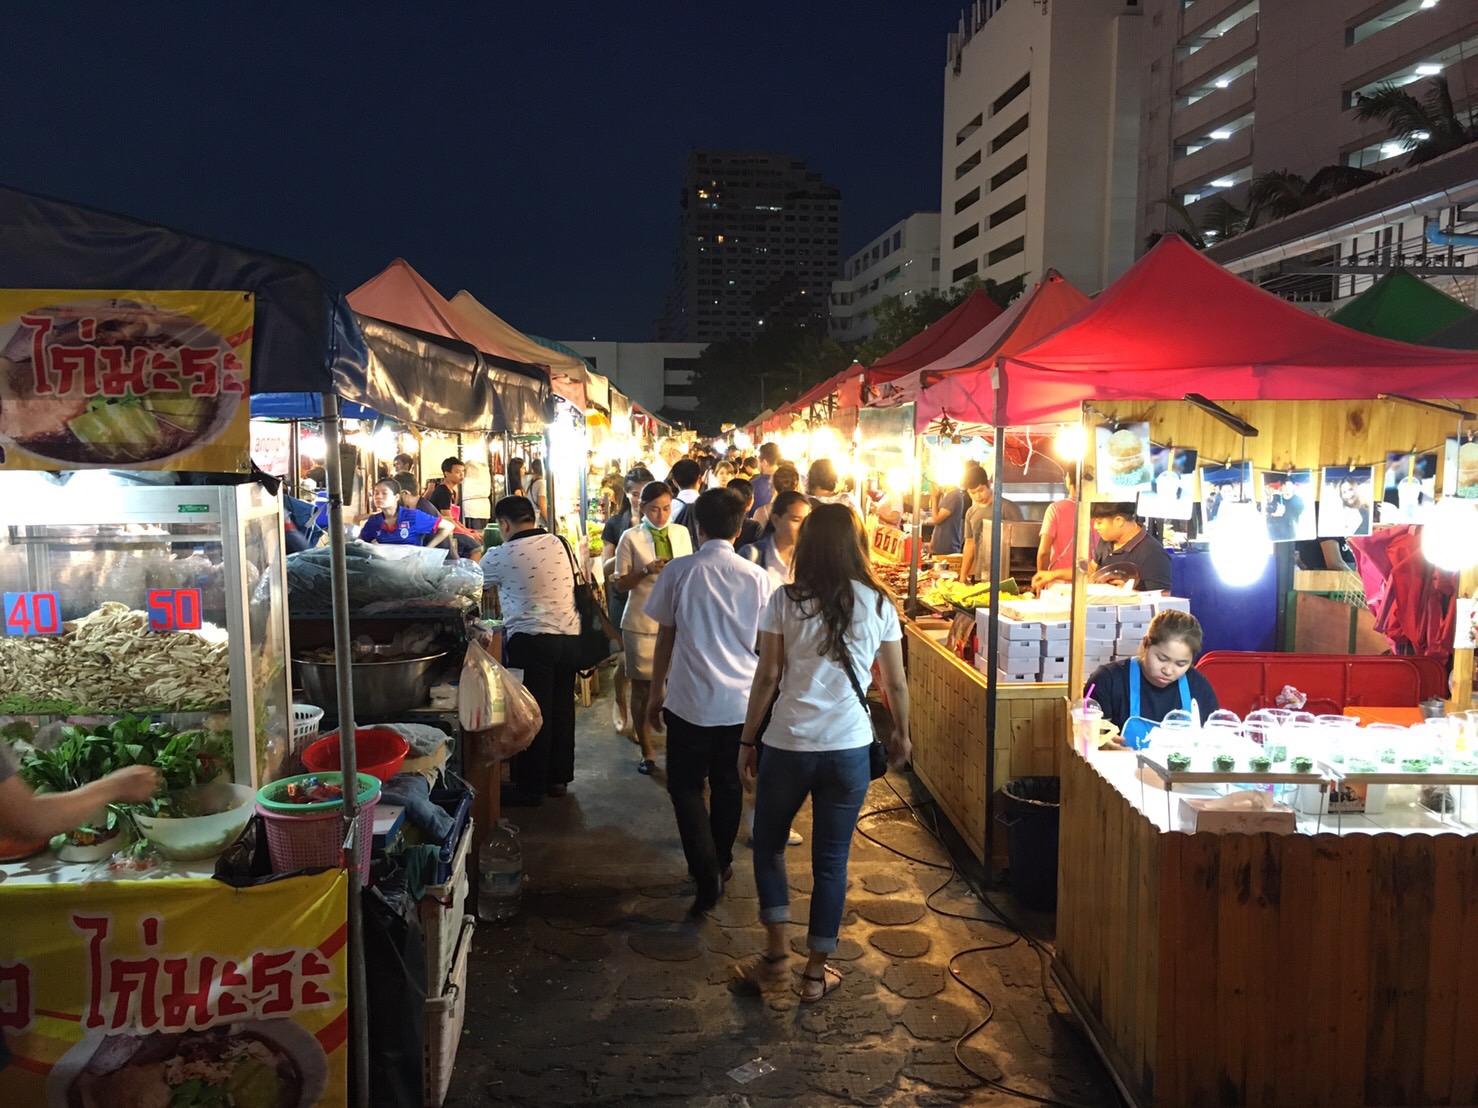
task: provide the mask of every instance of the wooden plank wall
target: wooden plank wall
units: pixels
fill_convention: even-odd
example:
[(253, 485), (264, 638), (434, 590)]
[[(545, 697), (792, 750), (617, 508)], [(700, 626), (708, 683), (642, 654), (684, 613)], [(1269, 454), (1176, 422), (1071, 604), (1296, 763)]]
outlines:
[(1168, 1107), (1242, 1105), (1269, 1108), (1478, 1104), (1478, 835), (1230, 835), (1161, 833), (1081, 758), (1069, 752), (1064, 760), (1057, 929), (1057, 966), (1102, 1032), (1109, 1061), (1142, 1104)]
[(1062, 800), (1059, 851), (1056, 972), (1067, 976), (1096, 1021), (1111, 1064), (1141, 1104), (1147, 1104), (1154, 1088), (1159, 1042), (1156, 1032), (1160, 998), (1160, 863), (1162, 834), (1076, 753), (1064, 752), (1062, 759)]
[(1478, 835), (1189, 835), (1165, 834), (1159, 1040), (1155, 1105), (1356, 1106), (1478, 1103)]
[(954, 655), (910, 624), (906, 626), (908, 676), (914, 768), (953, 825), (978, 858), (983, 860), (985, 838), (984, 769), (986, 722), (986, 685)]
[[(1247, 457), (1255, 469), (1314, 468), (1355, 464), (1383, 464), (1386, 452), (1441, 450), (1445, 436), (1457, 433), (1455, 416), (1395, 401), (1225, 401), (1221, 405), (1259, 429), (1258, 437), (1246, 439)], [(1199, 450), (1201, 463), (1241, 459), (1242, 440), (1234, 431), (1187, 403), (1171, 401), (1094, 401), (1095, 409), (1122, 422), (1149, 421), (1154, 442)], [(1473, 408), (1474, 400), (1454, 400), (1462, 407)], [(1400, 381), (1392, 380), (1389, 387), (1399, 392)]]
[[(910, 624), (907, 629), (908, 659), (914, 768), (973, 851), (983, 860), (985, 839), (984, 772), (987, 684), (984, 676)], [(999, 689), (995, 775), (998, 788), (1012, 777), (1057, 774), (1066, 725), (1065, 685), (1016, 685)], [(995, 845), (998, 858), (1005, 858), (1005, 835), (1000, 834)]]

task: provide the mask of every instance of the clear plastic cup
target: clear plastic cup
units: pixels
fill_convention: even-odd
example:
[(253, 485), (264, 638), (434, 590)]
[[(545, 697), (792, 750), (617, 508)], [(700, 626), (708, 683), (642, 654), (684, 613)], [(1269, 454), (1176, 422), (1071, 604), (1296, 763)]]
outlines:
[(1097, 748), (1099, 740), (1099, 725), (1104, 715), (1102, 706), (1094, 700), (1078, 699), (1071, 704), (1071, 716), (1075, 741), (1081, 751), (1086, 751)]

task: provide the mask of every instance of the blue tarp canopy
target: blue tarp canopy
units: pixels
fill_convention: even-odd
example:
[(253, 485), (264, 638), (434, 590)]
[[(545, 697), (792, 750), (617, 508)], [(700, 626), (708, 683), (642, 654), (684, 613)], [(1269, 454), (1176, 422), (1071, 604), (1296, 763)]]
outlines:
[[(353, 313), (341, 292), (304, 263), (177, 231), (136, 219), (0, 186), (0, 288), (182, 290), (238, 290), (255, 295), (252, 378), (253, 414), (319, 416), (319, 394), (331, 392), (374, 413), (441, 431), (520, 431), (542, 429), (551, 405), (547, 373), (537, 367), (492, 359), (469, 346)], [(258, 411), (259, 394), (309, 394), (307, 404), (293, 409), (285, 397), (266, 402), (277, 412)]]

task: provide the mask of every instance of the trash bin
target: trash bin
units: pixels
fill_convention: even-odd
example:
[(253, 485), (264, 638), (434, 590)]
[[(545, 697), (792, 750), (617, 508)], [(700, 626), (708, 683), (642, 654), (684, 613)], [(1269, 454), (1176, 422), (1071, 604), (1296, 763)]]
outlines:
[(1008, 781), (1003, 787), (1004, 811), (996, 818), (1008, 828), (1008, 878), (1011, 891), (1022, 904), (1036, 909), (1053, 909), (1057, 900), (1057, 871), (1059, 836), (1060, 778), (1055, 776), (1027, 776)]

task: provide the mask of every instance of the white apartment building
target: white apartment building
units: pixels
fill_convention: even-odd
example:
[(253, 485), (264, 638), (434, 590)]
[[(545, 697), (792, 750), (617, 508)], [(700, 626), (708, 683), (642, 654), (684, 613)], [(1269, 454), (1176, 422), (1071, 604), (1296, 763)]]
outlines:
[(1101, 288), (1122, 273), (1136, 256), (1135, 195), (1140, 113), (1140, 5), (1136, 0), (974, 0), (949, 40), (945, 80), (940, 252), (942, 288), (976, 276), (1004, 282), (1024, 275), (1030, 282), (1051, 266), (1087, 292)]
[(904, 304), (912, 304), (921, 294), (938, 290), (940, 267), (940, 217), (938, 212), (916, 212), (883, 232), (843, 262), (842, 277), (832, 283), (829, 323), (830, 337), (846, 342), (858, 342), (870, 337), (876, 328), (874, 309), (886, 297), (898, 297)]
[(695, 362), (708, 343), (696, 342), (627, 342), (584, 340), (563, 340), (564, 344), (591, 363), (596, 372), (608, 378), (612, 385), (654, 414), (660, 411), (679, 412), (696, 410), (697, 404), (691, 385)]
[[(1250, 181), (1261, 174), (1286, 171), (1308, 179), (1326, 165), (1358, 166), (1384, 173), (1403, 169), (1409, 151), (1377, 121), (1359, 121), (1354, 110), (1358, 98), (1385, 82), (1405, 87), (1420, 98), (1435, 75), (1445, 75), (1456, 107), (1463, 116), (1478, 103), (1478, 0), (1143, 0), (1145, 74), (1139, 174), (1138, 236), (1182, 225), (1163, 200), (1179, 201), (1203, 228), (1213, 199), (1221, 197), (1245, 209)], [(1434, 220), (1446, 228), (1470, 229), (1464, 208), (1473, 193), (1450, 159), (1444, 168), (1431, 163), (1328, 202), (1331, 207), (1311, 210), (1212, 246), (1211, 257), (1295, 299), (1337, 301), (1364, 290), (1378, 274), (1347, 272), (1334, 281), (1302, 273), (1269, 273), (1273, 265), (1352, 264), (1354, 259), (1378, 269), (1428, 252), (1423, 236)], [(1401, 182), (1441, 177), (1441, 193), (1405, 196)]]

